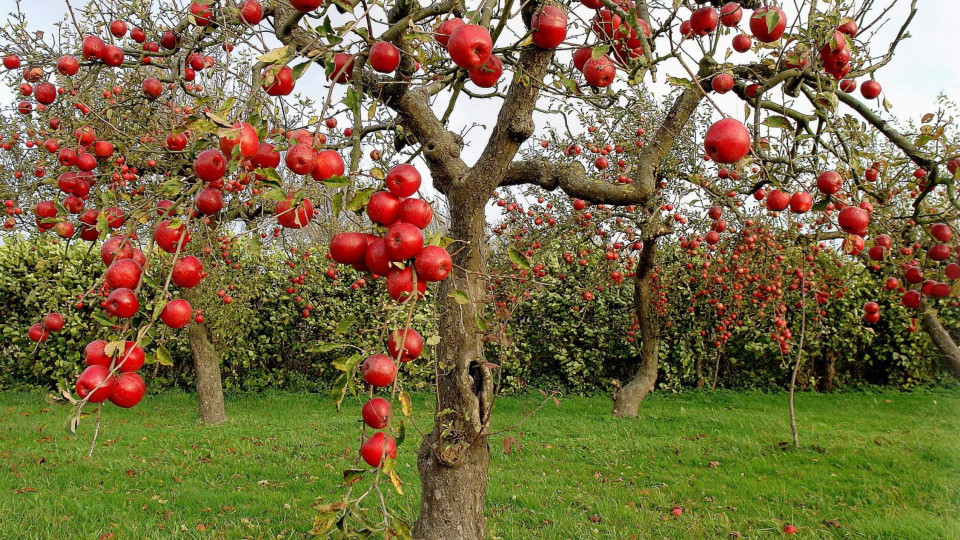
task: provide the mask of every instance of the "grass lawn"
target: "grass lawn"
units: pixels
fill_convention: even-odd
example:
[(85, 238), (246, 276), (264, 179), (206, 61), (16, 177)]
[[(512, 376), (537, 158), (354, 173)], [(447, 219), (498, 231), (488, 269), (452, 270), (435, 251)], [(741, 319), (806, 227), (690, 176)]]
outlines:
[[(615, 420), (608, 415), (610, 404), (606, 398), (571, 398), (544, 408), (513, 434), (521, 445), (506, 455), (502, 436), (493, 439), (487, 511), (490, 537), (507, 539), (778, 538), (785, 522), (799, 526), (798, 538), (960, 539), (960, 392), (941, 391), (909, 393), (800, 394), (797, 399), (802, 449), (790, 450), (785, 394), (719, 392), (654, 395), (643, 404), (638, 420)], [(214, 427), (198, 426), (193, 396), (175, 392), (148, 397), (132, 411), (105, 407), (100, 443), (92, 459), (86, 458), (92, 434), (92, 417), (81, 424), (79, 437), (67, 436), (68, 407), (48, 403), (41, 394), (0, 393), (0, 538), (95, 539), (112, 532), (115, 538), (296, 538), (307, 536), (316, 513), (310, 506), (318, 497), (328, 503), (342, 498), (341, 471), (354, 465), (359, 404), (337, 413), (326, 395), (294, 394), (241, 395), (229, 399), (230, 424)], [(419, 498), (414, 449), (420, 438), (409, 433), (397, 466), (408, 495), (389, 494), (388, 504), (412, 519)], [(494, 429), (511, 426), (539, 404), (540, 395), (499, 399)], [(427, 395), (415, 398), (419, 425), (427, 425)], [(680, 518), (669, 515), (675, 504), (686, 509)]]

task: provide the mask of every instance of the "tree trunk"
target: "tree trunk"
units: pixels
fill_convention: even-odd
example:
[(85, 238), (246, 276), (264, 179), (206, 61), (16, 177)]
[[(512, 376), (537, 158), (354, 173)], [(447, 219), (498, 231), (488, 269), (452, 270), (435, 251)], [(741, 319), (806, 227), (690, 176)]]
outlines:
[(920, 308), (924, 310), (921, 319), (921, 325), (939, 351), (947, 368), (956, 379), (960, 382), (960, 350), (950, 334), (943, 326), (936, 311), (928, 308), (925, 305)]
[[(203, 424), (210, 425), (222, 423), (228, 420), (225, 408), (221, 377), (219, 355), (213, 343), (211, 333), (206, 324), (193, 322), (189, 325), (188, 334), (189, 343), (194, 362), (194, 366), (196, 377), (196, 388), (200, 417)], [(196, 300), (197, 294), (188, 289), (183, 296), (190, 301)]]
[[(436, 360), (439, 370), (434, 428), (424, 440), (418, 453), (418, 466), (422, 487), (420, 513), (414, 528), (414, 538), (426, 540), (482, 540), (486, 538), (484, 507), (487, 487), (489, 418), (493, 402), (494, 379), (483, 353), (482, 333), (478, 321), (484, 314), (484, 273), (487, 248), (483, 194), (464, 188), (452, 190), (449, 196), (451, 221), (450, 236), (456, 241), (452, 246), (453, 269), (449, 277), (441, 283), (439, 294), (441, 303), (440, 336)], [(464, 291), (472, 302), (461, 305), (449, 296), (452, 291)]]
[(837, 354), (835, 350), (829, 350), (821, 356), (816, 367), (817, 371), (817, 383), (816, 388), (818, 392), (828, 393), (834, 391), (835, 366), (837, 358)]
[[(657, 233), (645, 235), (645, 237), (634, 280), (635, 289), (634, 293), (635, 309), (642, 340), (640, 365), (631, 381), (614, 394), (613, 415), (619, 417), (636, 417), (641, 403), (646, 396), (654, 390), (658, 367), (659, 337), (660, 328), (656, 312), (657, 292), (653, 289), (652, 274), (656, 264), (656, 251)], [(659, 227), (658, 223), (652, 225), (654, 229)]]
[(413, 535), (419, 539), (449, 540), (453, 539), (480, 540), (486, 538), (486, 525), (484, 511), (489, 459), (489, 450), (485, 436), (483, 442), (466, 447), (458, 456), (459, 462), (455, 465), (449, 465), (435, 455), (431, 447), (436, 445), (436, 434), (432, 433), (421, 447), (418, 454), (418, 468), (422, 485), (420, 513)]
[(702, 355), (697, 355), (695, 359), (696, 388), (703, 388), (704, 384), (703, 371), (702, 359)]

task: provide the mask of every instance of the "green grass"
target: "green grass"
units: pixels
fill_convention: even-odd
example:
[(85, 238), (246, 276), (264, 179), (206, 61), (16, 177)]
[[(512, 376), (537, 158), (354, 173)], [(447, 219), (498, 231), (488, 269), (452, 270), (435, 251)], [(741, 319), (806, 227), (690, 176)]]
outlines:
[[(651, 396), (643, 405), (640, 419), (619, 421), (608, 416), (610, 405), (605, 398), (572, 398), (544, 408), (514, 433), (522, 446), (505, 455), (502, 436), (493, 439), (487, 511), (490, 536), (507, 539), (738, 538), (780, 537), (784, 522), (798, 525), (801, 538), (960, 538), (960, 392), (799, 394), (800, 450), (781, 447), (789, 438), (785, 395), (725, 392)], [(356, 447), (358, 405), (337, 414), (326, 395), (292, 394), (243, 395), (229, 400), (230, 424), (203, 428), (196, 422), (193, 396), (177, 393), (149, 396), (134, 410), (105, 409), (100, 443), (92, 459), (86, 458), (92, 433), (91, 418), (82, 423), (79, 437), (66, 436), (67, 407), (47, 403), (41, 395), (8, 393), (0, 396), (0, 538), (96, 538), (111, 532), (118, 538), (295, 538), (307, 535), (316, 514), (311, 505), (317, 497), (328, 502), (343, 497), (340, 471), (351, 466)], [(414, 517), (418, 491), (413, 449), (419, 438), (414, 434), (402, 448), (398, 470), (408, 489), (405, 498), (390, 492), (388, 503), (406, 516)], [(539, 395), (499, 400), (495, 430), (513, 425), (539, 404)], [(427, 425), (427, 396), (415, 399), (420, 425)], [(668, 515), (675, 504), (686, 508), (679, 519)]]

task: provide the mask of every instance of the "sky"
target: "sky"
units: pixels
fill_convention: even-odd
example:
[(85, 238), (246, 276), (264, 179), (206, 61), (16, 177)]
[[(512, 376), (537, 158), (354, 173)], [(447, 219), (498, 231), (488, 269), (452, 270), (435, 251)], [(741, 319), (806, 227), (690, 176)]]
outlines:
[[(956, 0), (920, 0), (918, 12), (910, 28), (911, 37), (901, 44), (893, 60), (878, 72), (876, 78), (883, 85), (884, 96), (893, 106), (893, 113), (902, 119), (917, 118), (935, 109), (937, 95), (942, 92), (953, 98), (960, 98), (960, 64), (954, 56), (957, 45), (956, 23), (960, 18), (960, 3)], [(21, 7), (29, 20), (31, 29), (50, 29), (55, 22), (63, 19), (67, 13), (66, 0), (22, 0)], [(871, 45), (878, 52), (884, 50), (908, 11), (910, 2), (906, 0), (899, 0), (890, 13), (892, 19)], [(454, 128), (462, 128), (477, 121), (476, 107), (465, 102), (450, 119)], [(743, 108), (730, 93), (717, 100), (723, 110), (733, 116), (743, 117)], [(483, 130), (474, 130), (467, 143), (474, 142), (463, 152), (468, 164), (479, 154)], [(317, 78), (316, 84), (300, 85), (315, 88), (326, 87), (321, 70), (310, 70), (307, 76)], [(663, 70), (660, 81), (668, 75), (684, 75), (678, 65), (668, 66)], [(15, 9), (14, 0), (0, 0), (0, 13), (5, 14)], [(0, 97), (7, 105), (13, 101), (11, 91), (4, 87), (0, 91)], [(667, 90), (663, 83), (650, 86), (655, 90)], [(321, 102), (325, 94), (324, 90), (314, 98)], [(542, 129), (545, 118), (538, 119), (538, 129)], [(505, 77), (501, 82), (501, 90), (509, 79)], [(84, 0), (74, 0), (74, 5), (80, 5)], [(442, 113), (443, 103), (435, 107)], [(484, 118), (488, 120), (493, 116), (485, 113)], [(740, 27), (747, 26), (745, 17)], [(491, 104), (481, 103), (486, 108)], [(878, 0), (877, 5), (884, 4)]]

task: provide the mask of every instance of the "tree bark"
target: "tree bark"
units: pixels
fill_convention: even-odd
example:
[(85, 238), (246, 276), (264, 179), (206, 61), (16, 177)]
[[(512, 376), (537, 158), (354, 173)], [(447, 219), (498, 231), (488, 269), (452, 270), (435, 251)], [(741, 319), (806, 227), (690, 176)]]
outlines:
[[(487, 485), (489, 419), (493, 403), (494, 379), (483, 353), (482, 333), (478, 321), (483, 315), (484, 297), (483, 277), (487, 248), (484, 207), (486, 193), (464, 186), (451, 189), (448, 198), (450, 206), (453, 269), (449, 277), (441, 283), (439, 294), (442, 305), (440, 323), (441, 340), (437, 349), (438, 370), (436, 411), (433, 431), (424, 439), (418, 454), (418, 469), (422, 485), (420, 512), (414, 528), (414, 538), (429, 540), (482, 540), (486, 538), (484, 508)], [(464, 291), (472, 302), (461, 305), (450, 297), (452, 291)]]
[(641, 403), (646, 396), (654, 390), (657, 375), (660, 331), (656, 310), (657, 292), (653, 289), (652, 274), (656, 264), (656, 250), (657, 234), (649, 234), (644, 241), (634, 280), (634, 295), (635, 309), (642, 341), (640, 364), (632, 380), (614, 395), (613, 415), (619, 417), (636, 417)]
[(822, 355), (816, 367), (817, 371), (817, 383), (816, 388), (818, 392), (828, 393), (834, 391), (835, 366), (837, 358), (837, 351), (829, 350)]
[(960, 382), (960, 350), (950, 334), (943, 326), (936, 311), (928, 308), (925, 305), (920, 308), (924, 310), (921, 319), (921, 325), (939, 351), (947, 368), (954, 377)]
[[(200, 418), (203, 424), (210, 425), (222, 423), (229, 419), (225, 410), (220, 368), (220, 358), (213, 342), (211, 333), (206, 324), (193, 322), (189, 325), (188, 338), (193, 359), (196, 378), (196, 388)], [(183, 296), (190, 301), (196, 299), (197, 294), (187, 290)]]

